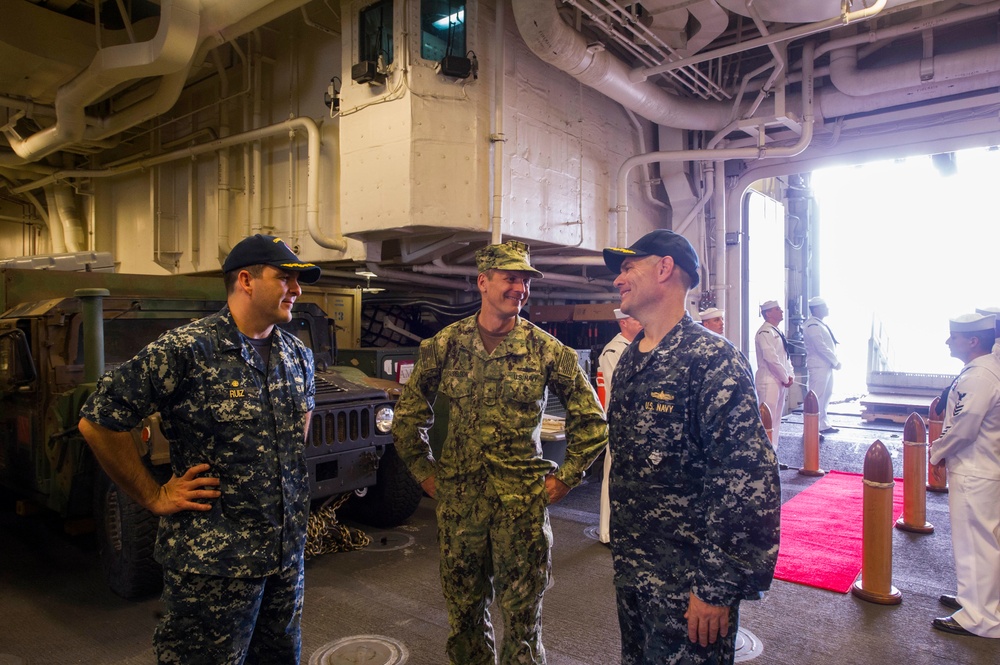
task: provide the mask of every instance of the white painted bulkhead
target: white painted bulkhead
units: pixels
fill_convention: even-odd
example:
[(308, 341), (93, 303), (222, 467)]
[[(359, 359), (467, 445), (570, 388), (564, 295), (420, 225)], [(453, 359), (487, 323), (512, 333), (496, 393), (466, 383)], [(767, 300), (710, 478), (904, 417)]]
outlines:
[[(319, 226), (326, 235), (352, 237), (346, 253), (323, 248), (309, 235), (305, 219), (307, 154), (305, 136), (277, 135), (259, 143), (260, 174), (254, 171), (254, 145), (175, 161), (119, 176), (93, 179), (93, 192), (79, 198), (96, 247), (114, 253), (124, 273), (185, 273), (217, 270), (228, 246), (248, 233), (263, 232), (281, 236), (308, 261), (379, 260), (381, 240), (415, 238), (450, 232), (472, 233), (465, 242), (488, 242), (493, 232), (494, 145), (502, 149), (500, 236), (521, 238), (536, 246), (555, 245), (594, 250), (616, 243), (614, 177), (623, 160), (658, 141), (650, 122), (630, 116), (620, 105), (536, 58), (519, 39), (509, 7), (505, 8), (503, 50), (495, 45), (496, 13), (492, 2), (470, 6), (469, 46), (479, 60), (478, 79), (457, 80), (439, 75), (436, 63), (419, 59), (419, 46), (396, 24), (396, 58), (385, 86), (354, 83), (349, 74), (357, 37), (356, 11), (343, 11), (340, 39), (307, 25), (296, 11), (258, 30), (262, 53), (253, 57), (254, 38), (236, 40), (250, 66), (233, 57), (226, 69), (230, 99), (224, 104), (229, 134), (274, 124), (293, 116), (308, 116), (319, 123), (322, 144), (316, 164), (319, 174)], [(199, 132), (219, 133), (219, 78), (212, 76), (185, 91), (173, 115), (182, 117), (135, 141), (150, 144), (150, 155), (169, 151), (164, 146)], [(630, 234), (634, 236), (667, 223), (669, 213), (661, 185), (643, 183), (647, 172), (636, 168), (630, 178)], [(333, 119), (322, 98), (333, 75), (341, 78), (341, 113)], [(502, 59), (502, 137), (495, 137), (495, 79), (499, 55)], [(262, 85), (242, 95), (249, 79)], [(405, 30), (418, 31), (413, 14)], [(312, 19), (330, 26), (330, 16)], [(412, 15), (419, 3), (408, 3)]]

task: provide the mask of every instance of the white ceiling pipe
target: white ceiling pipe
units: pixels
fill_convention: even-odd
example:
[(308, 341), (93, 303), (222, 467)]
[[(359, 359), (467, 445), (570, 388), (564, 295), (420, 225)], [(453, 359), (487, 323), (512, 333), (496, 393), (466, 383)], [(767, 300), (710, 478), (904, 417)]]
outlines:
[(715, 182), (714, 175), (715, 168), (713, 163), (710, 162), (705, 164), (703, 177), (704, 185), (704, 190), (702, 195), (685, 217), (674, 229), (676, 233), (683, 235), (691, 223), (697, 218), (713, 195)]
[[(848, 37), (835, 38), (820, 45), (816, 49), (815, 59), (829, 52), (849, 46), (881, 42), (895, 37), (911, 35), (929, 30), (995, 14), (1000, 8), (1000, 2), (995, 1), (984, 4), (919, 18), (909, 22), (887, 27), (866, 26), (864, 32)], [(908, 9), (934, 3), (928, 0), (922, 2), (912, 3), (904, 8)]]
[(55, 124), (22, 140), (12, 132), (8, 132), (8, 139), (15, 153), (25, 160), (36, 161), (83, 139), (86, 128), (85, 108), (122, 83), (130, 80), (173, 73), (187, 66), (198, 44), (200, 16), (200, 0), (164, 0), (158, 30), (150, 41), (109, 47), (99, 50), (87, 69), (57, 90), (55, 105), (57, 117)]
[(627, 159), (619, 169), (617, 179), (617, 204), (615, 211), (618, 216), (618, 247), (627, 247), (628, 174), (634, 166), (657, 161), (674, 161), (707, 160), (718, 161), (730, 159), (761, 159), (793, 156), (802, 152), (808, 147), (813, 135), (814, 114), (813, 105), (813, 60), (814, 44), (808, 42), (804, 45), (803, 66), (803, 119), (801, 133), (795, 144), (790, 146), (778, 147), (759, 146), (750, 148), (733, 148), (652, 152)]
[(560, 16), (554, 0), (512, 0), (512, 6), (519, 31), (527, 46), (541, 59), (566, 72), (578, 80), (651, 121), (670, 127), (691, 129), (718, 130), (727, 124), (731, 110), (727, 103), (685, 99), (670, 94), (655, 84), (646, 82), (634, 83), (629, 80), (629, 66), (605, 50), (589, 48), (584, 37), (565, 23)]
[(74, 191), (69, 185), (58, 183), (53, 186), (54, 202), (59, 214), (59, 219), (62, 225), (67, 251), (74, 252), (85, 250), (85, 233), (83, 220), (77, 208)]
[(858, 57), (856, 48), (838, 49), (830, 53), (829, 75), (831, 83), (841, 92), (853, 97), (862, 97), (901, 89), (946, 82), (978, 75), (984, 72), (1000, 71), (1000, 45), (991, 45), (950, 54), (938, 55), (929, 59), (931, 76), (927, 79), (922, 78), (922, 72), (926, 71), (928, 63), (924, 58), (889, 66), (862, 70), (858, 66)]
[(699, 63), (750, 50), (757, 47), (784, 41), (789, 41), (873, 17), (885, 7), (887, 0), (878, 0), (872, 7), (844, 13), (838, 17), (815, 23), (808, 24), (770, 35), (737, 43), (730, 46), (656, 66), (635, 68), (630, 71), (630, 79), (636, 82), (644, 81), (651, 76)]
[(835, 118), (843, 116), (880, 110), (910, 103), (926, 101), (968, 92), (984, 91), (1000, 86), (1000, 70), (996, 72), (938, 83), (926, 84), (863, 97), (853, 97), (833, 89), (823, 89), (818, 95), (818, 105), (820, 113), (824, 118)]
[(319, 177), (318, 170), (320, 146), (320, 134), (318, 126), (311, 118), (302, 117), (292, 119), (269, 126), (218, 139), (207, 143), (182, 149), (103, 170), (69, 170), (59, 171), (47, 177), (10, 190), (15, 193), (22, 193), (66, 178), (77, 177), (107, 177), (148, 168), (180, 159), (189, 158), (277, 135), (286, 135), (290, 131), (306, 130), (308, 142), (306, 169), (307, 179), (306, 221), (311, 236), (316, 243), (325, 248), (344, 252), (347, 248), (347, 240), (342, 236), (326, 236), (319, 227)]
[(156, 91), (149, 97), (127, 108), (106, 117), (94, 119), (85, 129), (83, 139), (87, 141), (102, 140), (163, 114), (173, 107), (181, 95), (189, 73), (192, 60), (179, 70), (161, 77)]
[(59, 208), (56, 204), (55, 197), (55, 184), (48, 184), (44, 189), (47, 204), (49, 205), (48, 214), (46, 219), (48, 228), (52, 251), (55, 253), (62, 253), (66, 252), (66, 245), (63, 226), (59, 214)]

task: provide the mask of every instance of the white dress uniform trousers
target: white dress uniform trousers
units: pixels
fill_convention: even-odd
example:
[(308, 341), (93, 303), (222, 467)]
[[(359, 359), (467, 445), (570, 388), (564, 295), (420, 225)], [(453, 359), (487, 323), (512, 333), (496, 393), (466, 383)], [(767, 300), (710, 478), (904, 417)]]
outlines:
[(931, 463), (946, 460), (949, 482), (949, 504), (954, 556), (958, 583), (957, 600), (963, 607), (951, 616), (966, 630), (983, 637), (1000, 638), (1000, 360), (992, 353), (971, 361), (965, 366), (949, 393), (942, 434), (931, 446)]
[(767, 404), (772, 414), (772, 446), (776, 451), (779, 443), (779, 433), (787, 389), (784, 385), (794, 376), (792, 366), (781, 334), (775, 326), (765, 322), (757, 332), (755, 339), (756, 357), (758, 365), (755, 375), (755, 383), (759, 402)]
[[(613, 373), (622, 354), (630, 343), (620, 332), (604, 347), (598, 361), (598, 368), (603, 376), (605, 400), (610, 400)], [(612, 453), (610, 445), (606, 448), (603, 469), (603, 479), (601, 489), (599, 521), (599, 540), (603, 543), (610, 543), (610, 516), (609, 481), (612, 459)], [(609, 404), (602, 404), (606, 411)]]
[(812, 316), (805, 322), (803, 331), (806, 354), (806, 365), (808, 372), (808, 389), (815, 393), (819, 404), (819, 427), (821, 431), (830, 427), (827, 411), (832, 391), (833, 381), (833, 369), (840, 367), (835, 348), (836, 343), (828, 326), (818, 317)]

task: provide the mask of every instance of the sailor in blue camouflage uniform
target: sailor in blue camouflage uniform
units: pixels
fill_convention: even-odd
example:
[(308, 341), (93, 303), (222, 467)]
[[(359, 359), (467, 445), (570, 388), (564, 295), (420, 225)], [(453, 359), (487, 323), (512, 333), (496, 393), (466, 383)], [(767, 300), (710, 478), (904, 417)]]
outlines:
[(615, 454), (610, 478), (612, 547), (622, 648), (622, 664), (676, 665), (733, 663), (740, 601), (760, 598), (772, 580), (779, 544), (780, 491), (777, 461), (762, 426), (748, 362), (728, 341), (694, 322), (684, 309), (688, 290), (699, 282), (699, 262), (693, 247), (681, 236), (667, 230), (655, 230), (627, 248), (605, 248), (604, 257), (622, 297), (621, 310), (639, 320), (645, 328), (622, 357), (616, 369), (609, 414), (610, 442)]
[[(182, 665), (246, 663), (277, 664), (298, 663), (300, 657), (304, 551), (309, 492), (304, 446), (315, 395), (313, 355), (301, 341), (274, 325), (291, 321), (291, 307), (301, 291), (299, 284), (316, 282), (321, 269), (300, 261), (279, 238), (257, 234), (238, 243), (224, 262), (228, 304), (218, 313), (166, 333), (115, 370), (104, 375), (81, 412), (80, 429), (106, 472), (133, 499), (161, 518), (154, 556), (164, 567), (163, 616), (153, 637), (158, 662)], [(162, 431), (170, 443), (171, 480), (161, 486), (144, 466), (129, 432), (155, 411), (162, 415)]]
[[(492, 665), (498, 661), (489, 610), (495, 585), (504, 622), (504, 640), (499, 661), (503, 664), (546, 663), (541, 632), (542, 597), (550, 576), (552, 534), (546, 505), (558, 501), (581, 480), (586, 469), (607, 443), (607, 426), (593, 388), (579, 366), (575, 352), (518, 315), (529, 294), (530, 278), (543, 276), (530, 265), (526, 244), (513, 241), (488, 246), (477, 252), (478, 284), (483, 303), (479, 313), (449, 326), (421, 344), (418, 360), (397, 405), (393, 428), (396, 449), (427, 493), (436, 498), (442, 586), (448, 606), (450, 629), (446, 650), (453, 665)], [(562, 466), (543, 458), (540, 437), (542, 414), (550, 390), (566, 407), (566, 455)], [(427, 433), (433, 422), (432, 406), (439, 394), (449, 397), (449, 426), (439, 459), (434, 458)]]

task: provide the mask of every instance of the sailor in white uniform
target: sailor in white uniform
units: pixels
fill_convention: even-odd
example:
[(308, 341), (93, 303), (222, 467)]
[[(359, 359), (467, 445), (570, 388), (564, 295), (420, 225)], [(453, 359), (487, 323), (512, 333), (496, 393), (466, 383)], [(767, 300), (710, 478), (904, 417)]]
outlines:
[(936, 629), (955, 634), (1000, 638), (1000, 359), (991, 352), (995, 341), (995, 319), (993, 315), (967, 314), (951, 320), (948, 344), (952, 355), (966, 363), (949, 392), (942, 435), (932, 443), (930, 461), (935, 464), (945, 461), (948, 470), (950, 522), (958, 588), (956, 596), (941, 595), (941, 603), (957, 610), (951, 616), (933, 619), (932, 625)]
[[(642, 324), (619, 309), (615, 309), (614, 313), (620, 329), (619, 333), (605, 345), (598, 360), (598, 386), (603, 385), (603, 389), (597, 392), (606, 411), (611, 393), (613, 372), (624, 351), (643, 328)], [(599, 542), (610, 545), (610, 513), (609, 478), (611, 467), (611, 450), (609, 445), (605, 452), (601, 492), (599, 522)]]
[(761, 314), (765, 320), (755, 336), (756, 359), (758, 365), (755, 375), (755, 382), (759, 402), (767, 404), (772, 414), (772, 447), (777, 450), (779, 439), (779, 432), (787, 390), (794, 382), (794, 374), (787, 348), (787, 339), (777, 326), (783, 319), (783, 311), (776, 300), (768, 300), (761, 305)]
[(720, 335), (724, 335), (724, 310), (712, 307), (699, 312), (699, 317), (700, 321), (704, 327)]
[(829, 313), (828, 305), (822, 297), (813, 297), (808, 302), (811, 314), (804, 324), (803, 332), (806, 355), (806, 365), (808, 372), (808, 389), (816, 394), (819, 405), (819, 430), (822, 434), (838, 432), (837, 428), (831, 426), (827, 414), (833, 383), (833, 371), (839, 369), (841, 365), (837, 357), (835, 348), (838, 343), (830, 328), (823, 320)]

